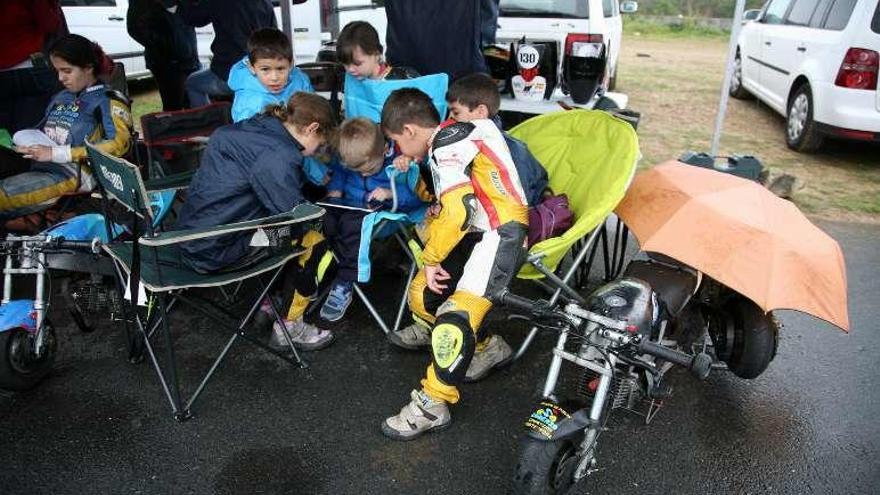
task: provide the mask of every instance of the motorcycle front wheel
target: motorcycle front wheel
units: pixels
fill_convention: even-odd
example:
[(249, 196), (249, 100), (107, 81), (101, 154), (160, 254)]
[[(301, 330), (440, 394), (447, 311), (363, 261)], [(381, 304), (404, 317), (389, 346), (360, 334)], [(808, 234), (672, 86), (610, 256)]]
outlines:
[(520, 441), (519, 457), (514, 476), (513, 491), (514, 495), (560, 495), (566, 493), (575, 482), (574, 477), (576, 468), (581, 460), (577, 451), (583, 435), (574, 438), (558, 440), (540, 440), (527, 436)]
[(54, 364), (56, 352), (56, 341), (54, 328), (47, 319), (44, 323), (44, 330), (45, 348), (40, 356), (36, 356), (33, 350), (32, 337), (25, 329), (18, 327), (0, 333), (0, 388), (15, 391), (21, 391), (28, 390), (36, 386), (49, 372)]

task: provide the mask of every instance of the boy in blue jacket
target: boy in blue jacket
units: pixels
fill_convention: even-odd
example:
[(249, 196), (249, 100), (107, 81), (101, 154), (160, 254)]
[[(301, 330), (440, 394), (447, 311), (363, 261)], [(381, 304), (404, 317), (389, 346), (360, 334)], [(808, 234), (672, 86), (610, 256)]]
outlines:
[(300, 70), (293, 66), (293, 55), (291, 43), (284, 33), (274, 28), (264, 28), (253, 32), (248, 41), (248, 55), (232, 66), (229, 73), (228, 85), (235, 93), (232, 108), (233, 121), (238, 122), (262, 112), (267, 105), (287, 102), (294, 93), (299, 91), (308, 92), (314, 91), (308, 77)]
[[(392, 143), (386, 140), (379, 126), (366, 118), (356, 118), (345, 121), (339, 128), (338, 149), (342, 164), (334, 164), (332, 177), (327, 186), (329, 202), (362, 209), (337, 208), (329, 207), (323, 219), (324, 233), (338, 259), (337, 273), (329, 295), (321, 310), (321, 317), (328, 321), (336, 321), (342, 318), (352, 299), (352, 290), (358, 274), (358, 257), (360, 249), (363, 218), (373, 210), (390, 207), (393, 199), (391, 180), (385, 170), (398, 154)], [(396, 187), (397, 212), (408, 212), (423, 204), (408, 186)]]
[[(233, 122), (238, 122), (262, 112), (267, 105), (286, 103), (295, 92), (314, 92), (309, 79), (301, 70), (293, 66), (293, 51), (288, 37), (276, 28), (265, 28), (254, 31), (248, 39), (248, 55), (231, 67), (229, 74), (228, 84), (235, 94), (232, 107)], [(327, 173), (326, 167), (314, 158), (307, 158), (303, 164), (303, 170), (309, 181), (322, 186), (326, 181)]]

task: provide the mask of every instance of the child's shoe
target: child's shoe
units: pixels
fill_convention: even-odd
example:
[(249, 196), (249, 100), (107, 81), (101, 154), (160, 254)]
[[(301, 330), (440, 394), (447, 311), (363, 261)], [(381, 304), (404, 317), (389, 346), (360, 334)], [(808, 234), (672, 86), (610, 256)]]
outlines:
[[(308, 351), (320, 350), (332, 343), (334, 339), (334, 334), (328, 330), (323, 330), (305, 322), (302, 318), (293, 321), (285, 320), (285, 325), (292, 341), (295, 347)], [(282, 328), (277, 321), (273, 325), (273, 332), (269, 339), (268, 346), (274, 350), (282, 352), (290, 350), (287, 340), (283, 334)]]
[(330, 292), (321, 309), (320, 314), (321, 318), (327, 321), (333, 322), (340, 320), (344, 315), (353, 298), (353, 284), (350, 282), (336, 281), (332, 287)]
[(435, 401), (422, 391), (412, 390), (411, 395), (411, 401), (402, 408), (399, 414), (386, 419), (381, 423), (381, 429), (384, 435), (395, 440), (411, 440), (429, 431), (444, 429), (451, 425), (451, 416), (445, 401)]

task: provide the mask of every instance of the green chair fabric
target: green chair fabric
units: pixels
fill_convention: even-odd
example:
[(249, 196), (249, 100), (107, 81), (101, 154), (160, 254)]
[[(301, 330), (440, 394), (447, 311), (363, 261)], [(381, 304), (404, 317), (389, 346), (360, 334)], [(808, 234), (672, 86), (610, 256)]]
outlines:
[[(513, 128), (509, 134), (526, 143), (530, 151), (547, 170), (549, 178), (549, 186), (555, 194), (566, 194), (575, 217), (575, 224), (560, 236), (544, 240), (531, 247), (529, 255), (543, 255), (542, 261), (551, 271), (555, 270), (573, 244), (586, 236), (602, 223), (622, 199), (634, 173), (640, 155), (637, 134), (630, 124), (603, 111), (589, 110), (572, 110), (541, 115), (530, 119)], [(527, 262), (518, 274), (518, 278), (533, 279), (545, 277)]]
[[(140, 259), (140, 280), (146, 289), (153, 292), (160, 292), (197, 287), (215, 287), (225, 285), (247, 279), (283, 266), (288, 261), (302, 253), (302, 250), (293, 250), (275, 255), (246, 268), (229, 272), (204, 274), (193, 271), (182, 260), (180, 247), (176, 245), (155, 247), (155, 252), (142, 253)], [(122, 266), (128, 276), (131, 272), (133, 247), (132, 242), (104, 245), (103, 249)]]

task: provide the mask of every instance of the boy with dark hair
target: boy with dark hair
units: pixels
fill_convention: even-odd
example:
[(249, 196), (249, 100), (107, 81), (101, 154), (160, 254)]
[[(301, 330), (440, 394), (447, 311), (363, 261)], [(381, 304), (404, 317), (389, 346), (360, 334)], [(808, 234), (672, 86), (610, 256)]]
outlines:
[[(497, 116), (500, 105), (500, 95), (494, 82), (489, 76), (481, 73), (475, 73), (456, 80), (449, 88), (446, 98), (449, 105), (451, 118), (458, 122), (469, 122), (481, 119), (491, 119), (501, 129)], [(506, 133), (502, 133), (519, 176), (529, 206), (537, 205), (540, 201), (548, 182), (546, 171), (528, 150), (525, 144)], [(497, 335), (492, 338), (491, 352), (477, 352), (465, 376), (465, 381), (476, 381), (482, 379), (501, 363), (506, 362), (512, 354), (512, 350), (502, 337)], [(400, 347), (413, 350), (429, 347), (431, 343), (430, 326), (417, 318), (414, 323), (389, 334), (389, 340)]]
[(287, 102), (296, 91), (314, 92), (309, 79), (301, 70), (293, 66), (293, 51), (290, 41), (284, 33), (274, 28), (264, 28), (253, 32), (248, 40), (248, 55), (235, 64), (230, 70), (228, 84), (235, 93), (232, 108), (232, 116), (235, 123), (262, 112), (267, 105)]
[[(239, 122), (262, 112), (268, 105), (285, 104), (295, 92), (314, 92), (309, 78), (299, 69), (293, 66), (293, 51), (289, 38), (277, 28), (263, 28), (253, 32), (248, 40), (248, 55), (236, 63), (230, 70), (228, 84), (235, 94), (231, 111), (234, 122)], [(310, 182), (321, 185), (327, 180), (327, 167), (313, 157), (307, 157), (303, 163), (303, 171)]]
[[(495, 83), (489, 75), (482, 73), (474, 73), (458, 79), (451, 84), (447, 93), (446, 99), (450, 109), (450, 117), (459, 122), (469, 122), (476, 119), (491, 119), (501, 130), (501, 123), (498, 114), (500, 107), (500, 94)], [(524, 143), (504, 132), (504, 136), (525, 190), (529, 205), (534, 206), (540, 202), (548, 183), (548, 177), (546, 171), (530, 152)]]
[(432, 324), (431, 334), (432, 360), (419, 390), (412, 390), (411, 400), (398, 414), (383, 421), (381, 428), (385, 435), (397, 440), (409, 440), (429, 431), (449, 426), (451, 419), (447, 403), (455, 403), (460, 399), (456, 386), (464, 380), (475, 353), (494, 353), (496, 338), (487, 336), (481, 324), (493, 301), (507, 286), (519, 269), (523, 259), (527, 226), (527, 203), (519, 177), (501, 133), (490, 120), (440, 123), (439, 116), (429, 97), (417, 89), (401, 89), (392, 93), (383, 107), (382, 126), (387, 136), (396, 142), (403, 155), (419, 159), (428, 155), (435, 194), (440, 210), (428, 225), (427, 240), (422, 257), (424, 265), (409, 288), (409, 306), (419, 318)]

